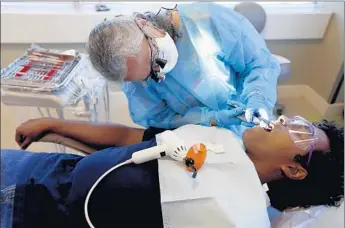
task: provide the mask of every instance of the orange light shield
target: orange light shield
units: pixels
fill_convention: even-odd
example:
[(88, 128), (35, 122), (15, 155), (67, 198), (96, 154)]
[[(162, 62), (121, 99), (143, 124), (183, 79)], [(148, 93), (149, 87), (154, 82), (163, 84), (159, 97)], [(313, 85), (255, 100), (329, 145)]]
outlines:
[[(194, 162), (194, 166), (197, 171), (202, 167), (206, 159), (207, 155), (207, 149), (205, 145), (201, 143), (197, 143), (199, 144), (195, 144), (191, 147), (190, 148), (187, 153), (185, 159), (192, 159)], [(193, 169), (190, 167), (186, 166), (186, 167), (189, 172), (193, 172)]]

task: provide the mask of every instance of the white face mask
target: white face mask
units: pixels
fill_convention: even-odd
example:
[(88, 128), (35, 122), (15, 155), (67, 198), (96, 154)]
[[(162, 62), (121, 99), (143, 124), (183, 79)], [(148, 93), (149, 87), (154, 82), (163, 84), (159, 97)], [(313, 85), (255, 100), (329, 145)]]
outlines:
[(157, 45), (159, 50), (158, 57), (167, 61), (164, 67), (162, 69), (160, 66), (160, 72), (158, 73), (165, 74), (169, 72), (174, 68), (177, 63), (178, 59), (178, 52), (175, 44), (173, 40), (168, 33), (163, 37), (159, 38), (155, 38), (155, 41)]

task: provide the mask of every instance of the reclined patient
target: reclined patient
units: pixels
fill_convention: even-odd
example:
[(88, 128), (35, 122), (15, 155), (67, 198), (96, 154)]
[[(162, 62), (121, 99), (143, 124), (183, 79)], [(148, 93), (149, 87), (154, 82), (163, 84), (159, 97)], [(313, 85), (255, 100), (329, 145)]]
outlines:
[[(188, 146), (198, 143), (222, 144), (226, 152), (219, 154), (209, 152), (205, 165), (201, 169), (196, 179), (191, 178), (188, 172), (170, 160), (155, 160), (138, 165), (132, 164), (122, 167), (108, 175), (96, 188), (89, 203), (90, 218), (95, 227), (197, 227), (208, 227), (212, 224), (217, 227), (270, 227), (261, 185), (267, 183), (269, 188), (268, 193), (272, 206), (280, 210), (295, 207), (306, 207), (314, 205), (338, 206), (343, 197), (344, 131), (333, 123), (325, 120), (313, 125), (302, 118), (279, 118), (274, 124), (274, 129), (270, 132), (258, 127), (251, 128), (245, 131), (242, 141), (229, 130), (221, 128), (189, 125), (174, 130), (177, 136), (185, 141)], [(1, 150), (1, 227), (88, 227), (84, 214), (84, 204), (85, 198), (92, 185), (106, 170), (130, 158), (134, 152), (157, 145), (158, 140), (165, 130), (154, 128), (143, 130), (117, 125), (104, 125), (44, 118), (28, 121), (17, 128), (16, 140), (23, 150), (48, 132), (52, 132), (79, 140), (100, 150), (86, 157), (71, 154), (51, 153), (33, 153), (20, 150)]]

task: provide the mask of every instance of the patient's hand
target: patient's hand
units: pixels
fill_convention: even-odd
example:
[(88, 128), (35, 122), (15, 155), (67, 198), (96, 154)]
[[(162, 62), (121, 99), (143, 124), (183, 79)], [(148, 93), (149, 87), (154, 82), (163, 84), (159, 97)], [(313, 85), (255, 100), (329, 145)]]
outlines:
[(52, 126), (58, 122), (59, 120), (52, 118), (41, 118), (37, 119), (33, 119), (25, 122), (20, 125), (16, 130), (15, 139), (17, 143), (21, 148), (25, 150), (31, 143), (37, 141), (52, 130)]

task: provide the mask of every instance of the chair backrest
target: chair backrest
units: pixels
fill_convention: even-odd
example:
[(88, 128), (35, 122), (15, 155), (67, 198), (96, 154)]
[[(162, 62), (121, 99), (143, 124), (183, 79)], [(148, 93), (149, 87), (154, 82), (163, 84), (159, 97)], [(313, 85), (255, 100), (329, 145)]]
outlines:
[(262, 6), (256, 3), (252, 2), (244, 2), (237, 4), (234, 8), (235, 11), (241, 14), (248, 19), (258, 32), (261, 33), (264, 28), (265, 28), (266, 22), (266, 13)]

